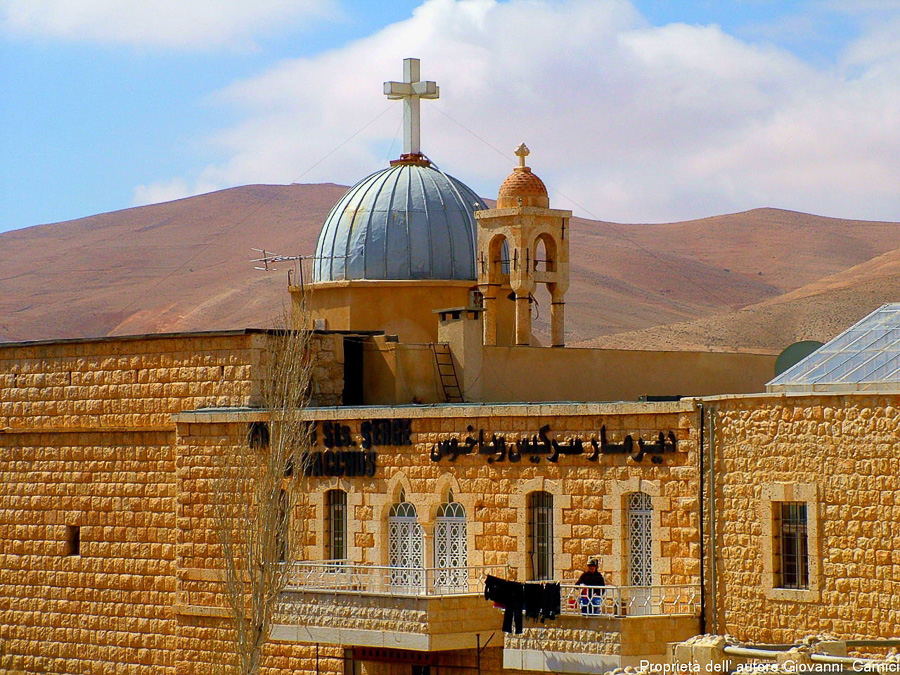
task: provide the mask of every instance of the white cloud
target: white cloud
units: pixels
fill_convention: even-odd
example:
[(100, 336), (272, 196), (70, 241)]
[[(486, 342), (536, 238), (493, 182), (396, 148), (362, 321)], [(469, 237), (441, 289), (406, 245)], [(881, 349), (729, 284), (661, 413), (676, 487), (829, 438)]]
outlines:
[(135, 205), (143, 205), (175, 200), (189, 196), (192, 194), (197, 194), (196, 187), (190, 189), (186, 180), (181, 178), (177, 178), (167, 181), (163, 181), (147, 185), (140, 185), (135, 189), (134, 198)]
[(873, 22), (864, 36), (858, 40), (849, 48), (844, 56), (843, 65), (850, 67), (861, 67), (871, 69), (892, 68), (896, 70), (900, 63), (900, 15), (900, 6), (893, 17), (883, 21)]
[(250, 47), (255, 36), (331, 15), (335, 10), (334, 0), (202, 0), (40, 0), (3, 0), (0, 4), (0, 23), (6, 32), (22, 36), (59, 39), (73, 41), (171, 48), (207, 49), (224, 46)]
[[(531, 165), (550, 187), (554, 206), (572, 207), (563, 194), (577, 202), (576, 212), (609, 220), (637, 222), (685, 219), (763, 206), (774, 206), (843, 217), (900, 219), (900, 198), (893, 177), (900, 162), (900, 59), (885, 21), (850, 46), (843, 61), (833, 67), (813, 66), (786, 51), (741, 41), (715, 26), (649, 26), (627, 0), (570, 0), (552, 3), (532, 0), (428, 0), (409, 19), (342, 48), (314, 57), (283, 62), (259, 77), (236, 83), (218, 96), (244, 113), (243, 122), (209, 139), (230, 159), (205, 168), (191, 191), (257, 182), (353, 182), (384, 165), (401, 116), (400, 104), (383, 99), (381, 81), (399, 78), (403, 56), (422, 57), (422, 75), (441, 85), (441, 100), (423, 102), (423, 150), (442, 167), (490, 198), (515, 162), (511, 152), (523, 139), (532, 150)], [(462, 127), (503, 151), (504, 158)]]

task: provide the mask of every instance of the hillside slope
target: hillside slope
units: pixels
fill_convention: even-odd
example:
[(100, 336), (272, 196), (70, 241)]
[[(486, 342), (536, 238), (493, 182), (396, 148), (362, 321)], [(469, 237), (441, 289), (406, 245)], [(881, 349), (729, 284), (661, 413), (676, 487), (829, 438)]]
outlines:
[(783, 295), (732, 312), (691, 321), (604, 336), (582, 342), (579, 346), (612, 348), (745, 350), (778, 352), (790, 343), (802, 340), (827, 341), (882, 305), (900, 301), (900, 250), (894, 250), (858, 265), (816, 281)]
[[(285, 270), (260, 272), (250, 262), (254, 247), (287, 254), (312, 254), (319, 229), (330, 208), (347, 189), (336, 184), (279, 186), (255, 185), (0, 234), (0, 341), (55, 338), (272, 325), (287, 300)], [(899, 224), (840, 220), (771, 209), (760, 210), (664, 225), (625, 225), (575, 218), (571, 230), (571, 285), (567, 300), (567, 330), (570, 343), (603, 335), (708, 317), (775, 299), (900, 247)], [(538, 329), (546, 328), (547, 298), (538, 293)]]

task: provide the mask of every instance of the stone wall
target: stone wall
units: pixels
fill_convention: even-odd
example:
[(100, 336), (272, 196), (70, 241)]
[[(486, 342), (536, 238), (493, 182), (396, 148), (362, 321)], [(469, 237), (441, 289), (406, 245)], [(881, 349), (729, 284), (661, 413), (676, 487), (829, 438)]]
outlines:
[[(96, 673), (102, 661), (105, 673), (132, 673), (136, 664), (159, 673), (175, 673), (175, 626), (172, 610), (174, 586), (176, 531), (175, 526), (174, 433), (161, 431), (106, 432), (101, 430), (74, 432), (56, 430), (52, 432), (0, 433), (0, 672)], [(79, 527), (80, 555), (67, 555), (67, 540), (72, 527)]]
[(314, 333), (310, 338), (310, 349), (313, 360), (313, 369), (311, 375), (312, 388), (309, 402), (309, 406), (334, 406), (341, 405), (344, 380), (343, 336), (338, 334)]
[[(851, 394), (843, 395), (789, 396), (779, 395), (716, 399), (707, 404), (714, 410), (716, 497), (717, 612), (709, 617), (708, 628), (749, 642), (790, 643), (813, 634), (829, 633), (841, 639), (887, 638), (900, 633), (900, 544), (896, 524), (900, 519), (900, 454), (896, 451), (900, 428), (900, 399), (899, 395)], [(773, 505), (782, 500), (807, 503), (809, 536), (809, 588), (796, 590), (778, 588), (773, 577)]]
[[(185, 617), (179, 614), (178, 563), (180, 505), (175, 425), (170, 417), (180, 411), (212, 406), (246, 406), (255, 403), (267, 337), (264, 332), (229, 332), (0, 345), (0, 672), (97, 673), (103, 673), (187, 672), (177, 642), (185, 634), (205, 635), (214, 617)], [(324, 403), (339, 403), (343, 376), (340, 343), (325, 333), (313, 336), (314, 374), (321, 381), (313, 393)], [(206, 531), (192, 549), (193, 556), (208, 553), (210, 535)]]
[[(466, 509), (469, 565), (508, 565), (509, 578), (529, 579), (527, 555), (527, 495), (536, 489), (552, 493), (554, 502), (554, 577), (575, 580), (591, 557), (599, 557), (609, 584), (626, 584), (626, 502), (629, 492), (645, 491), (653, 504), (653, 584), (699, 584), (699, 525), (697, 493), (698, 417), (692, 402), (645, 404), (594, 404), (510, 405), (364, 409), (346, 409), (308, 410), (306, 415), (317, 423), (317, 452), (325, 452), (325, 424), (333, 437), (341, 429), (348, 452), (363, 448), (365, 426), (394, 420), (408, 429), (409, 444), (376, 443), (377, 467), (372, 477), (296, 476), (309, 500), (296, 511), (294, 534), (304, 543), (302, 560), (324, 559), (325, 493), (339, 487), (347, 492), (350, 561), (374, 565), (388, 565), (388, 513), (402, 496), (415, 506), (424, 534), (424, 567), (433, 567), (435, 516), (451, 493)], [(215, 595), (216, 545), (210, 522), (215, 458), (225, 444), (239, 445), (258, 413), (212, 411), (181, 413), (176, 418), (179, 439), (178, 464), (180, 490), (178, 563), (179, 585), (187, 604), (222, 605)], [(428, 620), (404, 598), (389, 599), (386, 606), (377, 598), (348, 594), (333, 602), (295, 602), (276, 636), (279, 640), (301, 639), (289, 626), (327, 626), (345, 631), (385, 631), (427, 636), (435, 645), (448, 629), (433, 622), (439, 608), (428, 606)], [(439, 457), (441, 444), (503, 435), (512, 446), (516, 439), (535, 439), (543, 425), (549, 425), (548, 437), (567, 445), (579, 437), (587, 450), (580, 454), (561, 455), (552, 463), (547, 454), (495, 462), (479, 452)], [(660, 431), (677, 437), (677, 451), (660, 454), (661, 463), (653, 463), (649, 454), (639, 462), (626, 454), (599, 454), (593, 462), (591, 439), (597, 437), (604, 425), (610, 443), (621, 443), (626, 435), (654, 442)], [(206, 659), (214, 652), (212, 632), (196, 638), (193, 631), (179, 633), (180, 653)], [(648, 637), (639, 632), (625, 636), (636, 650)], [(499, 631), (501, 616), (495, 613), (492, 631)], [(552, 631), (545, 631), (542, 639), (559, 642)], [(486, 612), (495, 612), (490, 604), (480, 599)], [(578, 645), (590, 652), (597, 646)]]
[[(177, 639), (173, 654), (176, 659), (177, 675), (220, 675), (233, 652), (232, 644), (229, 639), (228, 624), (224, 618), (184, 614), (177, 616)], [(262, 675), (281, 675), (285, 673), (309, 673), (342, 675), (344, 655), (342, 648), (323, 645), (286, 643), (272, 640), (264, 647), (261, 671)]]
[(528, 620), (529, 625), (525, 626), (522, 635), (505, 635), (504, 644), (507, 649), (567, 653), (614, 655), (619, 656), (622, 652), (620, 619), (612, 618), (592, 618), (588, 619), (581, 617), (562, 616), (544, 625)]
[[(521, 635), (507, 635), (505, 639), (506, 661), (519, 663), (527, 670), (549, 670), (553, 672), (601, 672), (618, 667), (637, 666), (644, 660), (656, 663), (667, 663), (668, 645), (697, 635), (699, 628), (699, 617), (675, 615), (667, 616), (616, 617), (581, 617), (563, 616), (547, 624), (534, 624), (526, 627)], [(580, 663), (576, 663), (576, 655), (580, 656)]]
[[(218, 542), (211, 521), (217, 461), (225, 446), (243, 444), (249, 422), (260, 418), (260, 412), (221, 411), (221, 406), (244, 407), (256, 403), (264, 365), (265, 333), (229, 333), (84, 340), (0, 346), (0, 669), (28, 672), (89, 672), (130, 673), (151, 667), (155, 673), (213, 673), (230, 652), (219, 590)], [(553, 494), (554, 577), (575, 578), (590, 557), (599, 557), (610, 584), (625, 581), (625, 500), (631, 491), (649, 493), (653, 507), (653, 584), (698, 583), (697, 416), (693, 403), (509, 405), (364, 409), (324, 408), (306, 412), (319, 426), (317, 450), (324, 451), (325, 422), (345, 428), (355, 450), (362, 448), (364, 425), (384, 420), (408, 420), (409, 443), (376, 442), (377, 466), (374, 477), (311, 477), (304, 479), (309, 499), (294, 515), (306, 559), (323, 558), (323, 511), (325, 491), (337, 487), (347, 490), (351, 531), (350, 556), (356, 562), (387, 565), (387, 514), (402, 493), (415, 506), (425, 533), (425, 566), (433, 566), (435, 515), (450, 494), (466, 508), (469, 565), (510, 565), (510, 577), (528, 578), (526, 496), (537, 489)], [(479, 452), (436, 458), (442, 445), (480, 434), (534, 443), (544, 424), (549, 438), (574, 448), (573, 439), (581, 439), (586, 450), (550, 461), (547, 453), (495, 462)], [(343, 658), (339, 648), (274, 642), (264, 662), (268, 671), (313, 669), (318, 650), (320, 671), (340, 672)], [(315, 392), (318, 404), (339, 403), (343, 379), (340, 336), (316, 335)], [(621, 443), (626, 435), (654, 442), (659, 431), (676, 435), (679, 450), (639, 461), (622, 454), (589, 455), (603, 425), (611, 443)], [(459, 655), (457, 666), (472, 666), (475, 655)], [(78, 551), (72, 551), (74, 532), (80, 539)]]
[(361, 591), (336, 593), (328, 591), (309, 592), (290, 591), (281, 607), (273, 637), (277, 639), (338, 644), (432, 651), (454, 650), (477, 647), (476, 632), (485, 640), (500, 629), (503, 615), (479, 593), (429, 597), (402, 596), (368, 593)]
[[(214, 507), (217, 497), (220, 456), (227, 452), (243, 451), (247, 431), (247, 421), (206, 424), (177, 424), (176, 488), (177, 492), (175, 565), (177, 569), (174, 585), (175, 643), (180, 675), (210, 675), (220, 672), (220, 664), (230, 656), (233, 648), (230, 639), (229, 616), (221, 585), (223, 561), (214, 519)], [(316, 672), (316, 652), (319, 656), (318, 673), (341, 673), (343, 666), (342, 648), (283, 642), (273, 639), (264, 650), (263, 673), (300, 672)], [(241, 414), (248, 420), (260, 420), (261, 412)], [(303, 514), (299, 511), (294, 517), (302, 533)], [(185, 413), (176, 419), (199, 414)]]
[[(257, 404), (268, 336), (263, 331), (237, 331), (229, 333), (205, 333), (75, 340), (39, 343), (0, 344), (0, 396), (4, 404), (0, 414), (0, 429), (170, 427), (170, 414), (199, 408), (251, 406)], [(312, 335), (314, 404), (319, 405), (339, 405), (343, 381), (343, 355), (339, 336), (319, 333)]]
[(0, 386), (5, 407), (0, 416), (0, 428), (75, 428), (112, 427), (125, 428), (170, 427), (170, 413), (205, 407), (250, 405), (255, 393), (253, 366), (258, 365), (265, 338), (264, 334), (210, 335), (199, 334), (137, 339), (116, 338), (0, 346)]
[[(425, 567), (432, 566), (435, 513), (451, 492), (466, 509), (469, 565), (509, 565), (519, 579), (528, 579), (526, 503), (528, 493), (541, 489), (554, 495), (554, 577), (575, 580), (591, 557), (598, 557), (609, 584), (625, 585), (624, 547), (627, 494), (640, 491), (649, 493), (653, 507), (654, 584), (699, 584), (699, 532), (697, 460), (698, 426), (692, 402), (682, 403), (505, 405), (366, 409), (367, 419), (360, 419), (359, 409), (309, 410), (307, 415), (318, 422), (319, 451), (327, 450), (322, 444), (324, 423), (345, 427), (354, 451), (362, 447), (362, 425), (380, 419), (409, 420), (409, 445), (376, 448), (378, 467), (373, 477), (306, 477), (310, 511), (304, 525), (308, 538), (303, 559), (324, 559), (324, 494), (337, 487), (348, 492), (350, 559), (358, 563), (387, 566), (387, 516), (402, 492), (415, 507), (425, 535)], [(487, 455), (474, 453), (432, 460), (439, 443), (455, 439), (462, 445), (467, 437), (505, 436), (511, 444), (516, 439), (536, 439), (542, 425), (549, 425), (548, 438), (567, 443), (580, 437), (586, 448), (581, 455), (561, 455), (556, 463), (548, 461), (547, 456), (491, 463)], [(201, 449), (244, 433), (254, 415), (211, 411), (178, 415), (186, 458), (196, 458), (208, 451)], [(592, 462), (590, 440), (598, 437), (604, 425), (610, 443), (621, 443), (626, 436), (654, 443), (660, 431), (677, 437), (677, 451), (660, 455), (661, 464), (653, 463), (649, 454), (639, 463), (625, 454), (601, 454)]]

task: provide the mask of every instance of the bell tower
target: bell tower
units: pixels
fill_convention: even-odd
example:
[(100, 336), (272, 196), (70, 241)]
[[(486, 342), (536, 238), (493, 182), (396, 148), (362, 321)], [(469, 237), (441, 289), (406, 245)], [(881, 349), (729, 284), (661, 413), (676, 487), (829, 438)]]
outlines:
[(569, 284), (569, 223), (572, 211), (550, 209), (548, 193), (544, 183), (524, 162), (530, 151), (523, 143), (515, 152), (520, 162), (501, 185), (495, 208), (475, 212), (478, 225), (477, 248), (478, 285), (484, 301), (484, 345), (497, 345), (498, 292), (504, 284), (509, 284), (515, 296), (515, 344), (522, 346), (530, 345), (533, 292), (536, 284), (545, 283), (551, 295), (551, 346), (560, 347), (565, 345), (564, 328), (565, 303), (564, 296)]

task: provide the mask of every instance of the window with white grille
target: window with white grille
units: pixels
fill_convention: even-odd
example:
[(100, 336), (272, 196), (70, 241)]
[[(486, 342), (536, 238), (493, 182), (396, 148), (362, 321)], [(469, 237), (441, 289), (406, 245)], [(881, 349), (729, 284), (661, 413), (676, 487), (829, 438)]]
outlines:
[(627, 535), (628, 553), (628, 584), (632, 586), (652, 586), (652, 515), (653, 511), (650, 495), (642, 492), (635, 492), (627, 495), (628, 531)]
[(418, 521), (416, 510), (413, 504), (403, 501), (392, 505), (389, 515), (389, 564), (391, 568), (390, 585), (403, 588), (422, 587), (424, 583), (424, 559), (423, 530)]
[(435, 584), (445, 588), (466, 588), (468, 584), (467, 555), (467, 536), (466, 515), (464, 507), (458, 502), (451, 501), (441, 505), (438, 510), (434, 529), (434, 548)]

